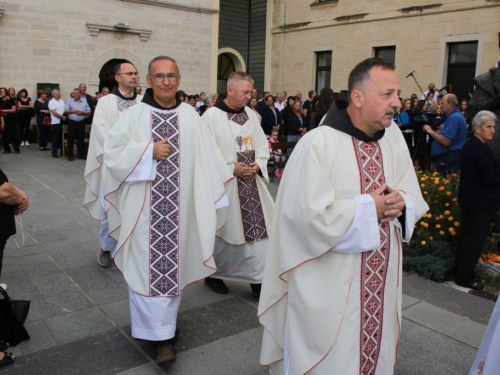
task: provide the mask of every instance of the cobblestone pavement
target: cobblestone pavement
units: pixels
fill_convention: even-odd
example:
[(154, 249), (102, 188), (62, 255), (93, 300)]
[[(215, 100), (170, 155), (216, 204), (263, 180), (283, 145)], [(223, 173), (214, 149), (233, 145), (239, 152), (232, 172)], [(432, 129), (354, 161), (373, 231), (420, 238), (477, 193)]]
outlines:
[[(157, 366), (154, 362), (154, 353), (148, 345), (131, 338), (127, 287), (120, 272), (114, 267), (103, 269), (97, 265), (99, 223), (91, 218), (82, 206), (84, 191), (83, 173), (85, 161), (70, 162), (63, 158), (54, 159), (49, 152), (39, 152), (37, 145), (21, 148), (21, 154), (0, 155), (0, 167), (13, 183), (30, 195), (30, 208), (22, 217), (26, 245), (19, 250), (11, 237), (7, 245), (1, 281), (7, 283), (11, 298), (33, 300), (26, 326), (32, 338), (11, 349), (17, 356), (16, 364), (0, 369), (0, 374), (65, 374), (204, 374), (267, 374), (267, 370), (258, 364), (262, 331), (257, 320), (257, 304), (250, 294), (250, 286), (240, 283), (227, 283), (231, 292), (226, 295), (215, 294), (199, 282), (187, 288), (183, 295), (178, 324), (181, 330), (181, 338), (177, 345), (179, 352), (177, 361), (169, 366)], [(398, 364), (394, 374), (403, 375), (431, 374), (448, 375), (467, 374), (481, 340), (494, 303), (418, 277), (404, 275), (403, 321)], [(268, 184), (272, 195), (276, 195), (278, 182)]]

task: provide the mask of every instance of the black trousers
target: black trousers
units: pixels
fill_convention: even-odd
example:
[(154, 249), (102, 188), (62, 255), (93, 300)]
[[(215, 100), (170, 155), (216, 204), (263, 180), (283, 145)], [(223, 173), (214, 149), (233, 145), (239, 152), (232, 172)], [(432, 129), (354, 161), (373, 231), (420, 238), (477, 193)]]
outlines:
[(4, 127), (2, 134), (3, 145), (5, 152), (12, 152), (9, 143), (13, 145), (15, 151), (19, 151), (20, 142), (19, 139), (19, 131), (15, 122), (16, 121), (6, 121)]
[(78, 157), (85, 157), (85, 144), (84, 146), (85, 128), (86, 120), (80, 121), (75, 121), (68, 119), (68, 128), (67, 151), (67, 157), (73, 157), (73, 147), (76, 138), (77, 149), (78, 153)]
[(474, 270), (485, 244), (486, 238), (490, 230), (493, 217), (493, 213), (475, 211), (467, 208), (461, 207), (462, 211), (462, 220), (457, 249), (456, 266), (455, 281), (458, 285), (469, 286), (475, 282), (475, 274)]
[(0, 239), (0, 277), (1, 275), (2, 267), (3, 263), (3, 259), (4, 251), (7, 239)]
[(52, 155), (57, 156), (57, 150), (61, 148), (61, 144), (62, 126), (59, 122), (59, 124), (52, 124), (52, 142), (51, 140), (52, 148)]
[[(19, 123), (20, 135), (20, 140), (24, 142), (24, 141), (29, 142), (30, 138), (31, 116), (23, 115), (18, 117), (20, 118), (18, 119)], [(28, 110), (23, 110), (26, 111)]]

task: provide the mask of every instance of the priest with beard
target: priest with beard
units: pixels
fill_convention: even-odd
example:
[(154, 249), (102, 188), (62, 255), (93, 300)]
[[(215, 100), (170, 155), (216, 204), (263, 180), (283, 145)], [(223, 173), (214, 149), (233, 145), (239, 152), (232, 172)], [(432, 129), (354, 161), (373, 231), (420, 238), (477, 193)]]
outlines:
[(223, 280), (230, 280), (250, 283), (253, 297), (259, 298), (264, 267), (269, 241), (269, 227), (272, 218), (274, 203), (266, 186), (268, 182), (267, 164), (269, 157), (268, 142), (256, 113), (247, 106), (255, 82), (249, 74), (242, 72), (233, 72), (227, 81), (227, 96), (223, 101), (221, 97), (212, 109), (205, 112), (202, 118), (203, 122), (212, 135), (226, 163), (226, 168), (235, 178), (226, 185), (226, 192), (230, 205), (218, 211), (217, 215), (222, 225), (218, 230), (215, 240), (214, 255), (218, 273), (205, 280), (205, 284), (215, 292), (223, 294), (229, 291)]
[(415, 224), (428, 208), (422, 197), (404, 138), (392, 119), (396, 109), (401, 105), (398, 97), (400, 89), (394, 65), (382, 59), (370, 58), (358, 64), (350, 74), (348, 86), (348, 103), (339, 100), (335, 101), (320, 126), (302, 137), (286, 166), (277, 197), (270, 244), (259, 306), (259, 319), (264, 328), (261, 363), (270, 366), (272, 374), (359, 374), (382, 375), (392, 374), (396, 365), (401, 323), (402, 242), (409, 241)]
[(176, 327), (177, 314), (183, 290), (186, 286), (213, 274), (216, 270), (213, 254), (215, 233), (217, 228), (216, 209), (228, 205), (224, 190), (224, 183), (232, 179), (221, 156), (195, 110), (188, 104), (182, 102), (176, 94), (181, 80), (181, 75), (175, 60), (167, 56), (157, 56), (149, 63), (147, 81), (151, 88), (147, 89), (142, 102), (130, 108), (107, 134), (104, 144), (104, 194), (109, 221), (110, 235), (118, 242), (113, 254), (115, 263), (128, 284), (132, 337), (147, 341), (157, 348), (156, 364), (170, 363), (176, 360), (175, 346), (179, 331)]
[(111, 94), (104, 97), (99, 100), (99, 104), (96, 108), (94, 114), (84, 177), (86, 185), (84, 205), (94, 219), (101, 221), (101, 228), (99, 238), (100, 252), (98, 258), (98, 264), (103, 267), (108, 267), (112, 264), (111, 253), (115, 248), (116, 244), (115, 240), (109, 236), (109, 227), (107, 218), (104, 207), (104, 201), (102, 191), (102, 170), (104, 141), (108, 132), (122, 115), (130, 108), (138, 103), (142, 100), (142, 96), (137, 94), (135, 89), (137, 85), (138, 72), (135, 66), (130, 63), (121, 63), (116, 65), (114, 69), (115, 79), (118, 84), (113, 90)]

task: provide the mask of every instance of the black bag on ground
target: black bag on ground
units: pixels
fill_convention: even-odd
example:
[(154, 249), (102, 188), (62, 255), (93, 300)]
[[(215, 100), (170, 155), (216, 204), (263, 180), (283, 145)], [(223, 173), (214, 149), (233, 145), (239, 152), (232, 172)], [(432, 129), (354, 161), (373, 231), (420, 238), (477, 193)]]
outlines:
[(23, 300), (14, 301), (10, 299), (6, 291), (0, 287), (0, 294), (4, 297), (0, 299), (0, 341), (8, 342), (12, 346), (14, 346), (25, 340), (30, 339), (30, 337), (24, 326), (24, 323), (27, 317), (29, 310), (31, 301), (21, 301)]

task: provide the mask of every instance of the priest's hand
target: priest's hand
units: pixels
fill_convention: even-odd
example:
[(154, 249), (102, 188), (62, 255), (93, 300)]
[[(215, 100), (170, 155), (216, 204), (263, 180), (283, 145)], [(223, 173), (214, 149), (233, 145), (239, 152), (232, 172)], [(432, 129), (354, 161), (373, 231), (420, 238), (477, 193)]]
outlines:
[(374, 200), (376, 206), (377, 218), (380, 223), (388, 222), (396, 217), (400, 217), (405, 206), (404, 200), (399, 192), (391, 188), (385, 184), (383, 184), (377, 189), (373, 191), (370, 195)]
[(165, 140), (154, 142), (153, 149), (153, 159), (155, 160), (162, 161), (166, 159), (169, 155), (171, 151), (171, 147), (168, 143), (168, 138), (163, 139)]
[(243, 179), (244, 177), (244, 173), (246, 172), (247, 166), (243, 163), (234, 163), (234, 169), (233, 174), (235, 177)]
[(260, 170), (260, 168), (257, 163), (253, 162), (247, 166), (247, 167), (243, 175), (243, 178), (246, 179), (250, 179), (254, 177)]

